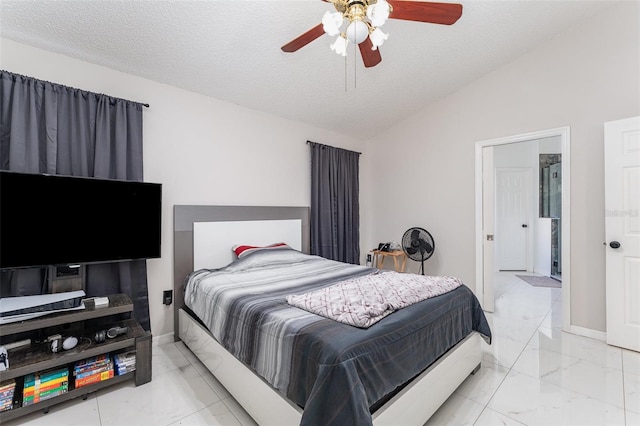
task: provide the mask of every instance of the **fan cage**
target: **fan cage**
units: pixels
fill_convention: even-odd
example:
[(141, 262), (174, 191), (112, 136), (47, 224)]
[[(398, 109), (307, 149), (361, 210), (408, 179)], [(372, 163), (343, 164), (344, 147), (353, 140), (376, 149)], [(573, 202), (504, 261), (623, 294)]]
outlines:
[(412, 227), (405, 232), (402, 238), (402, 248), (406, 256), (412, 260), (415, 261), (421, 262), (420, 272), (424, 275), (424, 261), (430, 258), (435, 251), (435, 243), (433, 237), (426, 229), (419, 227)]

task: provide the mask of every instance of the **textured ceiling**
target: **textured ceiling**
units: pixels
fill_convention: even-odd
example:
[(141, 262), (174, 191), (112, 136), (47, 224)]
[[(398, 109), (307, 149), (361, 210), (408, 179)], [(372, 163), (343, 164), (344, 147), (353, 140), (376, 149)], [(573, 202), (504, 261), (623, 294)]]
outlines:
[(0, 35), (10, 39), (269, 113), (364, 139), (372, 136), (417, 110), (525, 53), (577, 22), (614, 5), (613, 1), (560, 0), (550, 1), (463, 1), (463, 15), (456, 24), (449, 26), (390, 20), (382, 28), (391, 35), (381, 48), (382, 64), (365, 70), (358, 52), (350, 51), (346, 60), (328, 49), (332, 38), (325, 35), (295, 53), (282, 53), (281, 46), (319, 23), (324, 12), (333, 8), (331, 4), (316, 0), (103, 1), (1, 0), (0, 5)]

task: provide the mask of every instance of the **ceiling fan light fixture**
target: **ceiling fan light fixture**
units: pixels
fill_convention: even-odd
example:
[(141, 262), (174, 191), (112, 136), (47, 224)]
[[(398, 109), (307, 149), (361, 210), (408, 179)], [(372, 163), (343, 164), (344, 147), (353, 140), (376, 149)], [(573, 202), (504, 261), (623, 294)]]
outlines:
[(368, 25), (364, 22), (360, 20), (353, 20), (348, 26), (346, 30), (346, 38), (351, 42), (355, 44), (360, 44), (366, 39), (369, 34), (369, 29)]
[(340, 33), (340, 27), (342, 26), (344, 19), (342, 13), (338, 12), (331, 12), (327, 11), (323, 16), (322, 21), (324, 31), (331, 36), (336, 35)]
[(365, 67), (369, 68), (378, 65), (382, 60), (379, 47), (388, 39), (389, 34), (382, 32), (379, 28), (389, 19), (419, 22), (444, 25), (453, 25), (462, 15), (463, 5), (455, 3), (445, 3), (439, 0), (321, 0), (333, 5), (334, 12), (326, 11), (322, 17), (322, 22), (281, 47), (282, 52), (295, 52), (325, 34), (339, 37), (330, 44), (331, 50), (345, 57), (349, 42), (353, 43), (359, 47), (353, 51), (359, 50)]
[(389, 36), (389, 34), (383, 32), (378, 28), (376, 28), (369, 36), (372, 43), (372, 47), (371, 50), (377, 50), (377, 48), (383, 44), (385, 40), (387, 40)]
[(347, 54), (347, 47), (349, 42), (346, 38), (341, 35), (341, 36), (337, 37), (336, 41), (330, 46), (331, 50), (338, 54), (342, 56), (346, 56)]
[(370, 22), (373, 27), (377, 27), (381, 26), (386, 22), (389, 17), (391, 11), (391, 7), (389, 3), (385, 0), (379, 0), (373, 4), (368, 6), (366, 11), (366, 15)]

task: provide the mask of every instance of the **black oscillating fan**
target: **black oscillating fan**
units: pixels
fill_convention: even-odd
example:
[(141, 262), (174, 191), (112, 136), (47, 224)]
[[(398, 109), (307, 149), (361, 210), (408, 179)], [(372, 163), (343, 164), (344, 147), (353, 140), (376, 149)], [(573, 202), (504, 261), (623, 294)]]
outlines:
[(412, 260), (421, 262), (421, 266), (420, 270), (422, 275), (425, 275), (424, 266), (424, 261), (431, 257), (433, 255), (435, 248), (435, 244), (432, 236), (429, 232), (422, 228), (414, 227), (407, 230), (404, 234), (402, 240), (402, 248), (406, 255)]

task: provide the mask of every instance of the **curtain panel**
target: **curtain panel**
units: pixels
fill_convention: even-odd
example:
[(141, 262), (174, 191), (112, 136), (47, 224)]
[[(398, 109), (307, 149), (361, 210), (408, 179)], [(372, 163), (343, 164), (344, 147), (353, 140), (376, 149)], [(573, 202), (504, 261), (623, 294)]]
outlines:
[[(30, 173), (42, 173), (139, 181), (143, 180), (143, 167), (142, 104), (95, 93), (85, 91), (0, 70), (0, 169)], [(134, 316), (144, 329), (150, 330), (146, 265), (146, 260), (87, 265), (86, 293), (90, 296), (101, 296), (117, 293), (127, 293), (134, 303)], [(2, 273), (2, 295), (17, 295), (40, 294), (44, 287), (46, 269), (32, 268)], [(77, 202), (82, 202), (82, 197), (79, 193)]]
[(310, 239), (311, 253), (330, 259), (355, 264), (360, 264), (359, 233), (359, 153), (343, 149), (320, 144), (308, 141), (311, 148), (311, 231)]

